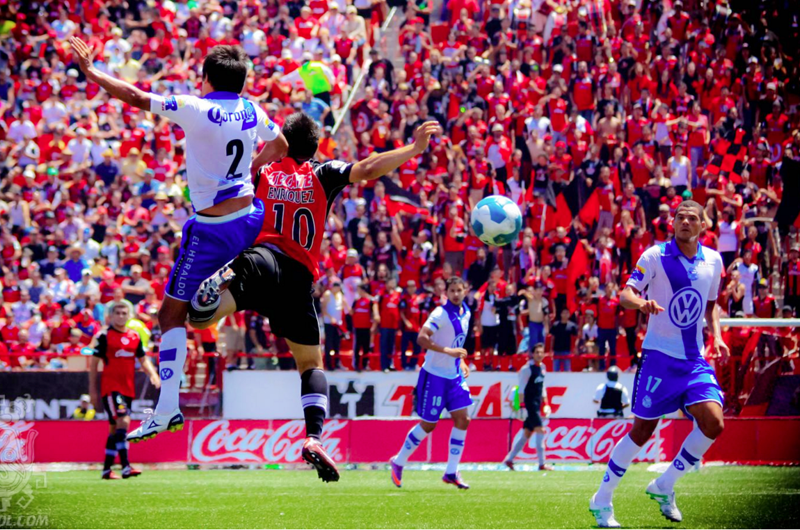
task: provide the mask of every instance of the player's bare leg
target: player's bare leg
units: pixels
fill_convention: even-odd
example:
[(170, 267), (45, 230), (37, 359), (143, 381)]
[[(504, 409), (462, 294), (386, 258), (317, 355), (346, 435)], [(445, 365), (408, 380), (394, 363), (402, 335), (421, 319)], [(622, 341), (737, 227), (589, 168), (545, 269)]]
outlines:
[(301, 377), (301, 398), (306, 426), (306, 438), (303, 445), (302, 453), (303, 459), (316, 469), (320, 478), (325, 482), (334, 482), (339, 480), (339, 473), (336, 465), (333, 460), (325, 451), (321, 443), (321, 439), (324, 421), (327, 411), (327, 402), (328, 386), (323, 367), (322, 351), (319, 345), (305, 345), (286, 340), (295, 360)]
[(435, 423), (422, 420), (410, 430), (406, 437), (400, 452), (394, 457), (390, 461), (392, 476), (392, 481), (397, 488), (402, 487), (402, 474), (404, 466), (407, 464), (408, 459), (419, 446), (424, 439), (435, 429), (437, 424)]
[(679, 479), (700, 461), (705, 453), (724, 429), (723, 410), (719, 403), (715, 401), (707, 401), (688, 406), (687, 411), (695, 418), (695, 426), (685, 440), (680, 450), (667, 470), (659, 477), (650, 482), (646, 490), (651, 499), (657, 502), (664, 517), (673, 522), (682, 522), (682, 515), (676, 504), (674, 488), (675, 483)]
[(167, 430), (174, 432), (183, 429), (184, 418), (179, 408), (179, 391), (181, 377), (187, 355), (187, 339), (185, 325), (189, 304), (166, 295), (158, 315), (159, 324), (162, 332), (159, 354), (159, 373), (161, 380), (161, 392), (154, 412), (147, 416), (139, 427), (127, 435), (127, 440), (134, 443), (154, 437), (158, 434)]
[(597, 492), (590, 501), (590, 511), (596, 519), (598, 526), (606, 528), (617, 528), (621, 525), (614, 519), (612, 497), (614, 491), (628, 468), (645, 443), (650, 439), (658, 425), (658, 419), (649, 420), (636, 417), (631, 432), (620, 440), (613, 449), (605, 475)]

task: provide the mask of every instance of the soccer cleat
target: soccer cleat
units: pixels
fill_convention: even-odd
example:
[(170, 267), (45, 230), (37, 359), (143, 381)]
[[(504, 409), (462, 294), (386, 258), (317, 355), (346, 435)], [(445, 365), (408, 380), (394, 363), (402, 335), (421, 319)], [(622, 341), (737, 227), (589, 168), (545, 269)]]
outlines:
[(463, 481), (459, 472), (452, 474), (446, 474), (442, 477), (443, 483), (455, 485), (459, 489), (467, 490), (471, 487)]
[(513, 460), (506, 460), (503, 462), (509, 470), (514, 471), (515, 471)]
[(165, 431), (175, 432), (182, 430), (185, 422), (183, 415), (177, 407), (172, 413), (164, 415), (156, 415), (152, 410), (148, 409), (144, 411), (147, 415), (140, 425), (126, 436), (127, 441), (135, 443), (153, 438), (158, 434)]
[(127, 479), (132, 477), (136, 477), (142, 474), (142, 472), (141, 471), (130, 466), (126, 466), (122, 471), (122, 477), (123, 479)]
[(545, 464), (539, 466), (539, 471), (554, 471), (554, 469), (552, 466)]
[(394, 457), (390, 460), (391, 468), (391, 478), (394, 485), (399, 488), (402, 487), (402, 480), (403, 466), (396, 464)]
[(302, 450), (302, 455), (303, 459), (317, 470), (319, 478), (325, 482), (334, 482), (338, 481), (340, 476), (337, 468), (334, 462), (326, 453), (322, 445), (317, 438), (309, 437), (305, 439)]
[(614, 518), (613, 504), (603, 505), (595, 502), (596, 494), (591, 497), (589, 510), (595, 518), (597, 525), (601, 528), (620, 528), (621, 526), (619, 522)]
[(233, 280), (235, 274), (230, 267), (226, 266), (209, 278), (204, 281), (192, 298), (189, 309), (189, 315), (191, 320), (197, 323), (206, 322), (212, 319), (221, 301), (221, 293), (223, 285)]
[(122, 478), (113, 472), (115, 471), (109, 469), (110, 470), (104, 470), (101, 478), (104, 480), (117, 480)]
[(672, 522), (679, 523), (682, 521), (682, 514), (678, 508), (675, 501), (675, 492), (665, 492), (661, 490), (657, 484), (657, 479), (653, 479), (646, 489), (646, 492), (652, 500), (656, 501), (659, 504), (662, 515), (668, 520)]

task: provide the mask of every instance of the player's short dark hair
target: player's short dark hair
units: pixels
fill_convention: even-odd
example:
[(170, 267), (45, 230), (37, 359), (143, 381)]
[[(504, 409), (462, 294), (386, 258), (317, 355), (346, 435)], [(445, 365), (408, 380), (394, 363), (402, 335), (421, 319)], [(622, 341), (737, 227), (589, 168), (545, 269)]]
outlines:
[(452, 276), (445, 281), (446, 287), (446, 291), (451, 286), (460, 284), (466, 288), (466, 283), (464, 279), (458, 276)]
[(205, 57), (203, 65), (203, 75), (215, 90), (219, 91), (232, 92), (237, 94), (241, 93), (244, 87), (248, 73), (248, 56), (240, 46), (219, 45), (212, 48)]
[(694, 209), (702, 221), (704, 218), (704, 209), (702, 205), (695, 201), (691, 200), (687, 200), (680, 203), (677, 208), (675, 214), (677, 217), (678, 212), (682, 209), (690, 208), (688, 209)]
[(296, 112), (289, 116), (286, 120), (282, 128), (282, 132), (288, 143), (288, 156), (298, 161), (304, 161), (313, 158), (317, 150), (320, 136), (320, 130), (318, 124), (310, 116), (303, 112)]
[(538, 342), (533, 346), (533, 350), (531, 351), (535, 351), (540, 348), (541, 348), (543, 351), (545, 347), (544, 343), (540, 342)]

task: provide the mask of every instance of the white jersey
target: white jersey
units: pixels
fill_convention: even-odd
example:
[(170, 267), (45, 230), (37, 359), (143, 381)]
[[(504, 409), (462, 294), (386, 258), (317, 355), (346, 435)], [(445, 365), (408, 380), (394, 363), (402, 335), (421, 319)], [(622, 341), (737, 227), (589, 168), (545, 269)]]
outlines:
[[(429, 316), (424, 325), (433, 331), (431, 339), (434, 343), (442, 347), (461, 348), (466, 340), (471, 313), (464, 302), (459, 309), (448, 300), (445, 305), (435, 308)], [(427, 350), (423, 367), (428, 372), (434, 375), (450, 379), (460, 376), (460, 359), (438, 352)]]
[(196, 211), (201, 211), (228, 199), (255, 195), (250, 172), (253, 154), (258, 138), (269, 142), (278, 137), (279, 129), (259, 106), (231, 92), (213, 92), (203, 98), (187, 95), (169, 96), (151, 95), (151, 112), (166, 117), (181, 126), (186, 136), (186, 163), (188, 184), (192, 203)]
[(723, 263), (719, 253), (699, 244), (697, 255), (691, 260), (687, 259), (673, 241), (652, 247), (643, 253), (627, 283), (641, 292), (646, 288), (648, 297), (666, 310), (650, 317), (642, 349), (656, 350), (672, 357), (680, 359), (695, 359), (702, 356), (703, 349), (702, 330), (706, 304), (716, 300), (723, 271)]

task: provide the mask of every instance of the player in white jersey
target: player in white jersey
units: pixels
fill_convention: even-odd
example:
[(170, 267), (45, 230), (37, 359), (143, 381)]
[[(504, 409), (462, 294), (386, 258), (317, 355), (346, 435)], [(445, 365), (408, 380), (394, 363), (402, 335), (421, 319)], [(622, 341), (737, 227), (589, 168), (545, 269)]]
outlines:
[(402, 487), (402, 471), (409, 458), (425, 437), (434, 430), (443, 409), (449, 411), (454, 423), (450, 436), (448, 463), (442, 480), (461, 489), (470, 489), (461, 478), (458, 468), (464, 448), (466, 433), (470, 420), (467, 409), (473, 404), (465, 378), (470, 374), (464, 359), (467, 353), (463, 347), (469, 327), (470, 313), (464, 301), (466, 294), (466, 283), (459, 277), (451, 277), (446, 282), (447, 302), (433, 311), (423, 326), (418, 337), (418, 344), (426, 350), (425, 361), (419, 375), (416, 391), (416, 411), (422, 420), (408, 434), (400, 451), (391, 461), (393, 483), (398, 487)]
[[(93, 66), (93, 50), (78, 38), (71, 38), (72, 50), (88, 80), (98, 84), (113, 96), (132, 106), (167, 117), (181, 126), (186, 135), (187, 177), (192, 204), (196, 212), (184, 225), (181, 251), (166, 288), (166, 296), (159, 312), (159, 323), (162, 333), (159, 355), (159, 373), (162, 381), (160, 397), (154, 413), (147, 417), (138, 428), (128, 434), (127, 439), (134, 442), (153, 437), (164, 430), (174, 431), (182, 428), (184, 420), (179, 408), (179, 387), (187, 352), (185, 325), (189, 302), (203, 281), (253, 244), (263, 224), (264, 214), (263, 202), (255, 199), (250, 169), (283, 158), (288, 144), (278, 128), (257, 105), (241, 97), (248, 74), (248, 57), (239, 46), (215, 46), (204, 59), (201, 97), (183, 95), (166, 97), (141, 91), (134, 86), (100, 71)], [(265, 141), (265, 146), (253, 162), (252, 154), (258, 138)]]
[[(671, 522), (681, 522), (682, 515), (675, 502), (674, 483), (699, 461), (723, 430), (723, 396), (712, 369), (702, 356), (704, 350), (702, 329), (704, 318), (711, 336), (708, 354), (725, 361), (730, 353), (722, 338), (716, 301), (723, 269), (721, 254), (698, 243), (699, 236), (706, 227), (703, 208), (696, 201), (685, 201), (677, 207), (674, 222), (675, 233), (672, 241), (650, 248), (642, 254), (621, 296), (621, 304), (628, 309), (637, 309), (650, 316), (642, 351), (642, 361), (635, 380), (632, 410), (635, 418), (632, 430), (614, 448), (600, 488), (590, 501), (590, 510), (601, 528), (620, 527), (613, 514), (612, 494), (630, 464), (655, 431), (660, 417), (681, 409), (696, 422), (669, 468), (647, 486), (646, 493), (658, 503), (662, 514)], [(647, 299), (641, 295), (647, 288)]]

